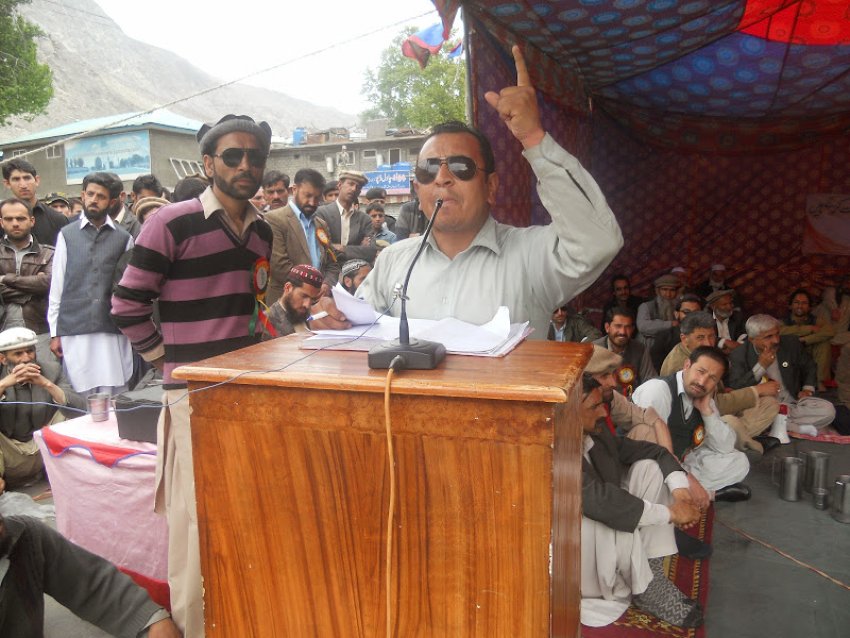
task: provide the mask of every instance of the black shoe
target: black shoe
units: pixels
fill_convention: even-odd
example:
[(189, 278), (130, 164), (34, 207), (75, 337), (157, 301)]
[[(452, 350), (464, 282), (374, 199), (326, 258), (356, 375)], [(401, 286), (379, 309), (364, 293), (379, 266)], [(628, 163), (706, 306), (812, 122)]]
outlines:
[(751, 492), (750, 488), (742, 483), (736, 483), (719, 489), (715, 493), (715, 501), (738, 502), (748, 500), (751, 496)]
[(701, 608), (698, 603), (679, 626), (686, 628), (696, 628), (702, 625), (704, 621), (704, 616)]
[(763, 448), (763, 453), (766, 454), (772, 450), (780, 446), (782, 442), (777, 438), (772, 436), (766, 435), (761, 435), (759, 436), (753, 437), (755, 441), (759, 442)]
[(711, 545), (690, 535), (678, 528), (674, 528), (674, 533), (679, 555), (694, 560), (710, 558), (713, 550)]

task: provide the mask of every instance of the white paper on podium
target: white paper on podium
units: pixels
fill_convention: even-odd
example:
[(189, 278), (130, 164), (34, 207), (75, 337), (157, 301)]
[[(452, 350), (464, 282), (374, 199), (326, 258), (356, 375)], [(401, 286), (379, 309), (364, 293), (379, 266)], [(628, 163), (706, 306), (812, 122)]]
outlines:
[[(523, 324), (511, 324), (507, 307), (500, 307), (490, 322), (480, 326), (452, 318), (445, 318), (438, 321), (422, 319), (409, 319), (410, 338), (441, 342), (449, 353), (482, 356), (502, 356), (511, 350), (530, 333), (527, 322)], [(356, 325), (347, 330), (321, 330), (301, 343), (304, 349), (324, 348), (354, 350), (368, 350), (377, 343), (397, 339), (399, 332), (399, 318), (382, 315), (373, 326)]]

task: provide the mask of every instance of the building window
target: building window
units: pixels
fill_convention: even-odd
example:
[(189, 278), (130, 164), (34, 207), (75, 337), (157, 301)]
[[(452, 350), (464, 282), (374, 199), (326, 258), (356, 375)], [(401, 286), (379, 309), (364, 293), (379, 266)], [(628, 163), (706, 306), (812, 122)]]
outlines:
[(16, 157), (24, 154), (28, 151), (25, 149), (20, 149), (12, 151), (12, 157)]
[(373, 166), (377, 167), (382, 160), (381, 156), (377, 153), (376, 149), (368, 149), (362, 151), (362, 157), (364, 168), (370, 168)]
[(175, 158), (169, 158), (170, 163), (177, 176), (181, 179), (190, 175), (196, 174), (205, 175), (204, 171), (201, 165), (198, 161)]
[(397, 148), (392, 148), (388, 150), (389, 157), (389, 161), (388, 163), (392, 165), (401, 161), (401, 149)]
[(63, 155), (63, 145), (55, 145), (53, 146), (49, 146), (46, 150), (46, 159), (52, 159), (61, 158)]

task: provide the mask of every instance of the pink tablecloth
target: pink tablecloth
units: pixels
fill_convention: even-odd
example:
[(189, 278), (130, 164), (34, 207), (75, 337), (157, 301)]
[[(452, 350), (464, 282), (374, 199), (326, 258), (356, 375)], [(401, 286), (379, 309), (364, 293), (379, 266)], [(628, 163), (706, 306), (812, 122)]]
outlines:
[(124, 571), (156, 581), (167, 581), (167, 525), (165, 517), (154, 513), (154, 484), (156, 460), (156, 445), (119, 438), (114, 413), (110, 413), (110, 420), (103, 422), (92, 422), (88, 415), (51, 426), (36, 434), (53, 493), (58, 531), (71, 541), (109, 560)]

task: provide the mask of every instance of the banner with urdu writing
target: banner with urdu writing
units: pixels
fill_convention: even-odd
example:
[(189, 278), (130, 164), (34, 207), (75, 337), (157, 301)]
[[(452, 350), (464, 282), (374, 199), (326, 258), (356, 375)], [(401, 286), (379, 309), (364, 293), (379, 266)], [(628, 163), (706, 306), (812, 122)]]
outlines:
[(819, 254), (850, 255), (850, 194), (811, 194), (807, 197), (806, 212), (806, 218), (802, 248), (803, 254)]

